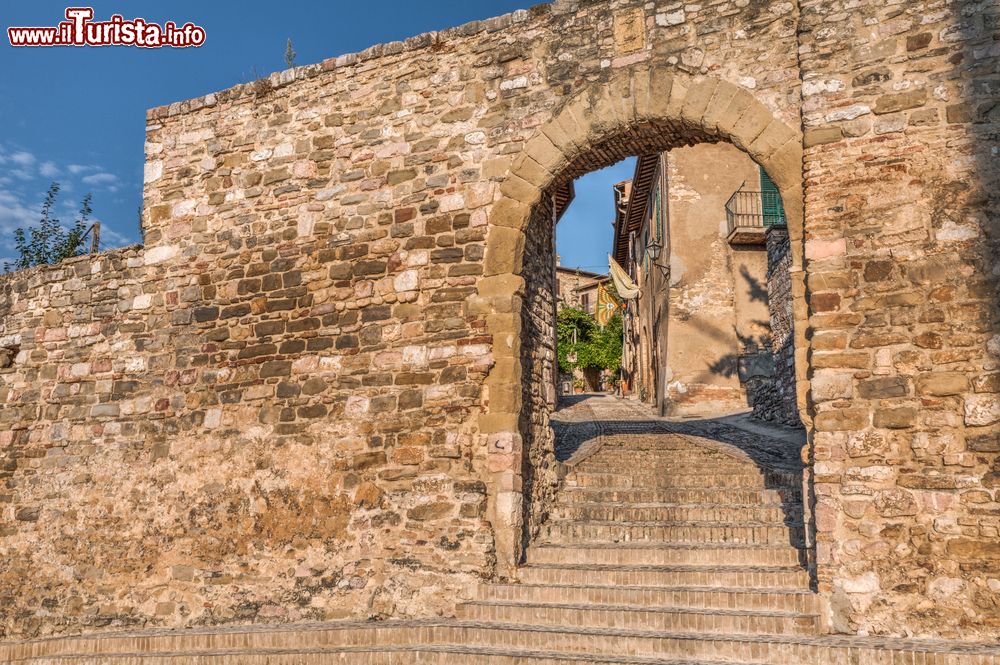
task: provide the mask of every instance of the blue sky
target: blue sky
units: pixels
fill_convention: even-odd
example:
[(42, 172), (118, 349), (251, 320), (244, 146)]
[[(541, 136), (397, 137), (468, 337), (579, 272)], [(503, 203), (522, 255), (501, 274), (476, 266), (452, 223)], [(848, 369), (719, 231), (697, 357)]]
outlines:
[[(61, 183), (59, 218), (70, 222), (85, 193), (93, 193), (94, 218), (102, 222), (103, 245), (113, 247), (139, 241), (138, 210), (141, 203), (145, 109), (206, 94), (282, 69), (286, 38), (292, 38), (297, 55), (296, 64), (307, 64), (366, 47), (501, 14), (532, 5), (531, 0), (481, 0), (474, 2), (449, 0), (358, 2), (302, 0), (223, 2), (175, 0), (169, 3), (142, 0), (78, 3), (95, 7), (95, 20), (106, 20), (114, 13), (161, 24), (171, 20), (181, 24), (190, 21), (205, 28), (208, 37), (203, 47), (186, 49), (92, 48), (12, 48), (6, 40), (7, 26), (53, 26), (64, 19), (65, 1), (4, 2), (0, 48), (0, 264), (13, 257), (11, 230), (36, 222), (44, 193), (52, 180)], [(593, 266), (604, 263), (613, 211), (611, 184), (631, 175), (631, 168), (612, 167), (607, 176), (592, 176), (590, 189), (578, 185), (577, 200), (560, 223), (559, 243), (564, 265)]]

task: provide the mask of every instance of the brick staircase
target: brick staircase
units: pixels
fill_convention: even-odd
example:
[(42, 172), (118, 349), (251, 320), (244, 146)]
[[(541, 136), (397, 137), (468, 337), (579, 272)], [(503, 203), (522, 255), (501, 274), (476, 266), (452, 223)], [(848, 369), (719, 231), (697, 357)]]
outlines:
[(956, 665), (1000, 665), (1000, 648), (994, 645), (821, 635), (819, 603), (804, 565), (801, 482), (794, 472), (764, 470), (736, 449), (679, 434), (648, 433), (605, 436), (567, 467), (568, 472), (539, 538), (530, 545), (517, 583), (483, 584), (474, 599), (459, 605), (457, 619), (141, 632), (0, 645), (0, 662), (27, 663), (178, 664), (305, 665), (339, 663), (357, 665), (452, 664), (456, 665), (715, 664)]

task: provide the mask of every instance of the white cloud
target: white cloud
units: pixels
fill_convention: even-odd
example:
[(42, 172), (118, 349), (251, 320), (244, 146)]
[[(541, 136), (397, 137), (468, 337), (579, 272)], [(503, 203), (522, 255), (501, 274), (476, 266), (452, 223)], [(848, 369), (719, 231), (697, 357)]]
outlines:
[(118, 178), (113, 174), (105, 172), (100, 172), (89, 175), (82, 178), (82, 182), (89, 185), (113, 185), (118, 182)]
[(54, 178), (59, 176), (60, 171), (56, 164), (50, 161), (45, 161), (39, 168), (40, 175), (46, 178)]
[(134, 240), (118, 232), (114, 229), (102, 223), (101, 230), (101, 246), (125, 246), (134, 243)]
[(39, 217), (40, 204), (36, 205), (25, 202), (21, 196), (8, 190), (0, 190), (0, 232), (4, 237), (4, 242), (0, 243), (10, 247), (10, 235), (16, 228), (35, 223)]
[(9, 154), (8, 159), (21, 167), (30, 166), (35, 163), (36, 159), (34, 155), (25, 151)]
[(91, 165), (87, 165), (71, 164), (66, 168), (71, 174), (76, 175), (84, 172), (98, 169), (98, 167)]

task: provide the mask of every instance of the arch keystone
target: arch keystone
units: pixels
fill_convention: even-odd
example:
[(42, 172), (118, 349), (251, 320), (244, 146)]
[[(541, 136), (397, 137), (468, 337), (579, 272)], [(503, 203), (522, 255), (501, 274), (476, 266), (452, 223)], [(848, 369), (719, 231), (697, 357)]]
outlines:
[(623, 73), (614, 77), (598, 89), (592, 101), (592, 111), (591, 115), (597, 125), (607, 127), (617, 128), (634, 124), (635, 120), (635, 109), (631, 73)]
[(636, 98), (636, 89), (634, 71), (630, 68), (619, 73), (617, 77), (610, 82), (608, 89), (616, 104), (618, 117), (621, 123), (626, 126), (635, 124), (636, 120), (635, 102)]
[(656, 69), (651, 71), (648, 83), (650, 94), (636, 100), (636, 114), (639, 119), (657, 120), (669, 117), (667, 113), (675, 77), (666, 69)]
[(650, 103), (650, 98), (656, 94), (651, 82), (651, 73), (649, 69), (641, 69), (633, 72), (633, 81), (632, 86), (634, 99), (633, 106), (635, 118), (638, 121), (648, 118), (648, 110)]

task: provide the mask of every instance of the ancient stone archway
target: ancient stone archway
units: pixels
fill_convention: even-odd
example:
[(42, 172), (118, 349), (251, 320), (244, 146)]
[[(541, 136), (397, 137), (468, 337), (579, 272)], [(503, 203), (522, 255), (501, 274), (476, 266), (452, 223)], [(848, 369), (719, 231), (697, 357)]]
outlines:
[[(487, 381), (490, 393), (490, 411), (483, 417), (484, 429), (491, 435), (491, 450), (505, 453), (508, 465), (496, 476), (494, 502), (499, 557), (503, 570), (512, 571), (518, 557), (522, 525), (522, 496), (532, 490), (523, 486), (522, 467), (531, 465), (525, 455), (544, 455), (543, 451), (527, 451), (524, 439), (534, 436), (524, 429), (538, 418), (524, 418), (525, 411), (539, 406), (524, 402), (539, 399), (538, 377), (525, 376), (524, 364), (529, 342), (523, 339), (525, 310), (519, 305), (529, 283), (539, 279), (524, 262), (532, 215), (544, 194), (555, 186), (639, 152), (656, 152), (702, 142), (730, 141), (765, 168), (780, 188), (788, 213), (789, 234), (792, 242), (792, 274), (794, 298), (797, 402), (807, 424), (808, 358), (805, 332), (808, 320), (803, 264), (802, 134), (781, 121), (746, 89), (714, 77), (691, 77), (671, 71), (632, 67), (579, 91), (528, 141), (500, 189), (502, 196), (490, 214), (484, 278), (479, 285), (479, 296), (492, 299), (499, 311), (490, 318), (497, 364)], [(547, 234), (544, 221), (535, 233)]]

